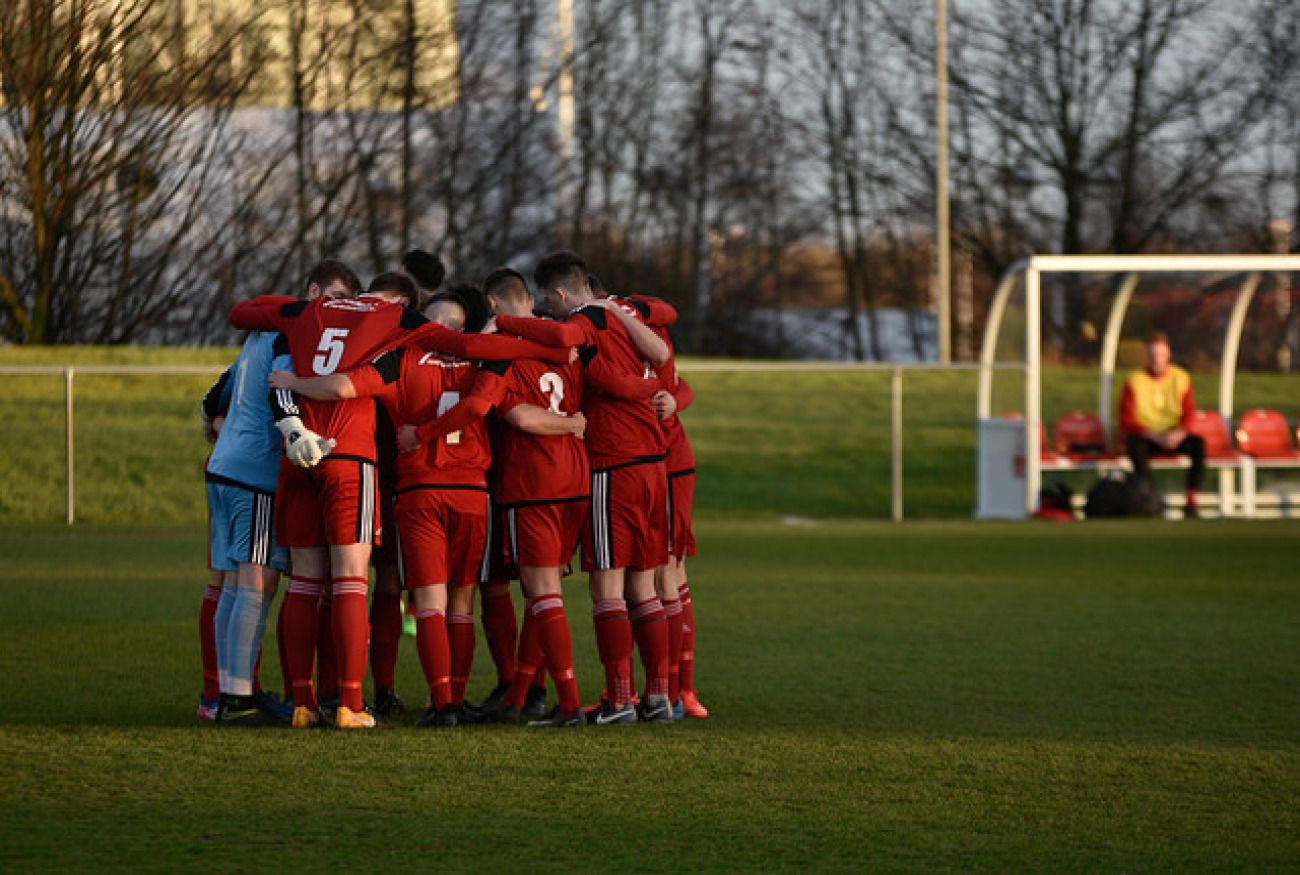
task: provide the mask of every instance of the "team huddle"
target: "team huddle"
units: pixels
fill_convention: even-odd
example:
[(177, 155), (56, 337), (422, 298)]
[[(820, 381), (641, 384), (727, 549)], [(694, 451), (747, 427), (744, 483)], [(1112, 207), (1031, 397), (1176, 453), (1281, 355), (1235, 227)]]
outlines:
[[(693, 681), (694, 618), (683, 560), (696, 552), (689, 519), (694, 489), (694, 457), (677, 413), (693, 401), (691, 389), (677, 374), (667, 328), (677, 319), (674, 308), (651, 296), (607, 296), (579, 256), (559, 251), (540, 260), (532, 275), (548, 318), (534, 317), (535, 300), (523, 275), (506, 267), (493, 270), (479, 287), (457, 286), (438, 292), (446, 273), (437, 258), (417, 250), (403, 258), (403, 271), (379, 274), (365, 290), (350, 267), (332, 258), (312, 268), (303, 298), (269, 294), (235, 306), (230, 323), (250, 333), (238, 357), (202, 400), (204, 430), (214, 444), (207, 466), (211, 575), (199, 619), (205, 678), (198, 716), (227, 725), (360, 728), (389, 727), (405, 706), (393, 687), (404, 618), (413, 615), (418, 659), (429, 691), (417, 728), (487, 722), (559, 727), (705, 717)], [(593, 708), (581, 705), (561, 584), (577, 552), (588, 578), (604, 690)], [(282, 572), (290, 577), (275, 624), (285, 696), (261, 689), (258, 666), (268, 616)], [(482, 629), (498, 675), (497, 687), (477, 705), (465, 700), (476, 644), (474, 592), (481, 593)], [(520, 624), (510, 586), (516, 578), (526, 599)], [(371, 705), (362, 696), (368, 664), (374, 682)], [(638, 691), (633, 650), (640, 654), (644, 677)], [(559, 701), (546, 712), (548, 676)]]

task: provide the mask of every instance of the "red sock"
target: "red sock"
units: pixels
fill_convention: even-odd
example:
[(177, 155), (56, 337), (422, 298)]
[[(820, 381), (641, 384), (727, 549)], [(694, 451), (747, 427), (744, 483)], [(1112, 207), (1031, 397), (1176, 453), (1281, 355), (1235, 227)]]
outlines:
[(215, 615), (222, 588), (209, 585), (205, 591), (199, 615), (199, 628), (202, 674), (202, 698), (209, 700), (217, 698), (220, 692), (215, 635)]
[(556, 683), (560, 710), (566, 714), (580, 707), (580, 700), (572, 663), (572, 645), (571, 634), (563, 606), (562, 595), (549, 595), (538, 599), (531, 605), (530, 614), (534, 619), (538, 639), (548, 667)]
[(451, 661), (447, 625), (444, 611), (439, 609), (416, 612), (416, 645), (420, 663), (428, 685), (433, 706), (438, 709), (444, 708), (451, 702), (450, 687)]
[(316, 690), (318, 698), (329, 698), (338, 694), (338, 667), (333, 626), (332, 596), (321, 599), (319, 606), (316, 645)]
[(481, 587), (482, 624), (486, 641), (496, 668), (499, 680), (511, 681), (516, 673), (515, 657), (518, 631), (515, 608), (511, 595), (510, 582), (506, 581), (492, 581)]
[(450, 692), (452, 705), (463, 705), (466, 686), (472, 667), (475, 645), (474, 615), (467, 613), (462, 614), (452, 614), (447, 617), (447, 625), (451, 658), (451, 685)]
[(528, 690), (532, 684), (538, 668), (543, 659), (543, 655), (538, 639), (536, 622), (529, 609), (530, 602), (526, 603), (524, 618), (518, 641), (518, 652), (515, 660), (516, 670), (505, 698), (509, 703), (522, 708), (525, 703)]
[(285, 606), (288, 599), (282, 599), (277, 615), (276, 628), (276, 637), (285, 701), (292, 701), (293, 688), (291, 679), (288, 670), (288, 661), (285, 631)]
[(606, 693), (613, 705), (620, 706), (633, 698), (633, 684), (630, 666), (633, 643), (631, 626), (629, 622), (626, 602), (622, 599), (600, 599), (593, 605), (593, 619), (598, 652), (605, 670), (606, 682)]
[(689, 585), (684, 581), (678, 589), (682, 610), (682, 639), (679, 656), (679, 687), (681, 691), (689, 692), (694, 690), (693, 679), (693, 654), (695, 639), (695, 620)]
[(286, 669), (290, 678), (293, 701), (296, 706), (315, 709), (319, 706), (312, 680), (319, 627), (318, 616), (321, 600), (322, 580), (292, 576), (284, 601), (284, 645), (286, 657)]
[(397, 592), (374, 592), (370, 608), (370, 624), (371, 628), (370, 649), (371, 670), (376, 688), (393, 689), (400, 640), (402, 635), (402, 618), (401, 595)]
[(679, 599), (674, 598), (670, 600), (663, 600), (663, 606), (668, 627), (669, 641), (669, 667), (668, 672), (670, 701), (676, 703), (680, 697), (680, 657), (683, 637), (682, 622), (682, 607)]
[(632, 631), (646, 674), (646, 695), (669, 695), (669, 634), (663, 605), (659, 597), (655, 596), (630, 608), (629, 615)]
[(332, 618), (336, 659), (338, 663), (338, 678), (340, 705), (355, 712), (364, 709), (362, 685), (366, 672), (367, 655), (369, 647), (369, 628), (367, 599), (368, 579), (363, 577), (351, 578), (340, 577), (333, 580)]

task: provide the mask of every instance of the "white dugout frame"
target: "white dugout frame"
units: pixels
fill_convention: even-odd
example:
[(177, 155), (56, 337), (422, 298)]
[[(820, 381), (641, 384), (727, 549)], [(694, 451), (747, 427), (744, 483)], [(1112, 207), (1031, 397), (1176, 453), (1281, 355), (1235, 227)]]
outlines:
[(1232, 418), (1238, 354), (1246, 316), (1260, 280), (1265, 273), (1300, 272), (1300, 255), (1198, 255), (1170, 256), (1148, 255), (1035, 255), (1014, 265), (1003, 275), (992, 298), (981, 352), (977, 407), (977, 419), (983, 442), (984, 424), (991, 420), (992, 394), (996, 350), (1007, 305), (1022, 274), (1025, 288), (1024, 435), (1024, 515), (1033, 514), (1042, 482), (1042, 463), (1038, 436), (1042, 427), (1041, 384), (1042, 358), (1042, 274), (1047, 273), (1116, 273), (1124, 277), (1112, 302), (1102, 340), (1097, 412), (1110, 434), (1111, 420), (1110, 399), (1120, 338), (1126, 312), (1142, 274), (1182, 272), (1224, 275), (1245, 274), (1226, 328), (1220, 368), (1218, 412), (1228, 420)]

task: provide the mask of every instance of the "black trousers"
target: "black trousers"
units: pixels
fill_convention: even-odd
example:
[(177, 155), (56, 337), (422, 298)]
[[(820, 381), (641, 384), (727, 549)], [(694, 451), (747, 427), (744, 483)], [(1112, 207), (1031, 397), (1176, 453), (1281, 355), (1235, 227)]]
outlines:
[[(1126, 436), (1126, 449), (1134, 468), (1135, 475), (1153, 486), (1153, 477), (1150, 464), (1150, 457), (1153, 452), (1167, 452), (1152, 440), (1141, 436), (1130, 435)], [(1187, 475), (1187, 490), (1199, 490), (1202, 482), (1205, 468), (1205, 442), (1200, 436), (1190, 434), (1174, 449), (1177, 454), (1187, 456), (1192, 464)]]

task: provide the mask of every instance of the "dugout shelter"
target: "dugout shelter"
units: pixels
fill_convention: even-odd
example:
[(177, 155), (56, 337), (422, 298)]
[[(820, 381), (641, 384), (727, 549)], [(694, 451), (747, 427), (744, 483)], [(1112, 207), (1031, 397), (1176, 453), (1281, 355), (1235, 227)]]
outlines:
[[(1258, 513), (1257, 473), (1260, 467), (1300, 467), (1300, 454), (1267, 458), (1249, 453), (1240, 438), (1234, 443), (1234, 393), (1240, 348), (1249, 308), (1264, 277), (1274, 276), (1288, 283), (1290, 272), (1300, 272), (1300, 255), (1203, 255), (1189, 256), (1035, 255), (1012, 266), (1000, 280), (990, 304), (981, 352), (977, 398), (978, 453), (976, 518), (1027, 518), (1036, 510), (1045, 471), (1096, 470), (1127, 466), (1127, 459), (1109, 447), (1093, 447), (1091, 452), (1059, 453), (1049, 439), (1043, 412), (1043, 336), (1044, 276), (1076, 274), (1106, 275), (1114, 278), (1104, 328), (1099, 337), (1098, 383), (1095, 413), (1084, 410), (1074, 418), (1100, 425), (1102, 441), (1113, 442), (1115, 407), (1115, 374), (1126, 314), (1144, 279), (1161, 274), (1198, 275), (1221, 286), (1224, 280), (1234, 281), (1235, 293), (1225, 329), (1219, 363), (1217, 403), (1198, 395), (1198, 432), (1204, 427), (1208, 447), (1206, 497), (1217, 503), (1219, 514), (1253, 517)], [(1019, 320), (1023, 326), (1023, 355), (1010, 372), (1023, 375), (1023, 403), (1010, 413), (993, 413), (995, 375), (1007, 372), (1006, 350), (998, 347), (1003, 331)], [(1016, 293), (1023, 293), (1023, 320), (1009, 318)], [(1171, 458), (1158, 462), (1156, 467), (1186, 467), (1186, 459)]]

